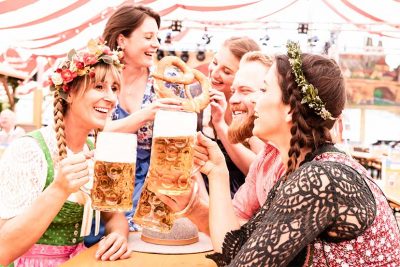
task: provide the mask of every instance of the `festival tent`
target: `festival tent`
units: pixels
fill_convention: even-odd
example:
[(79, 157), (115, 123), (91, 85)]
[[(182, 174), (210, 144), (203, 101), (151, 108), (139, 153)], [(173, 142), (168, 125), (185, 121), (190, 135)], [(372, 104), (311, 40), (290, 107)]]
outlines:
[[(29, 79), (38, 72), (36, 79), (44, 83), (46, 74), (57, 58), (64, 55), (71, 48), (79, 49), (91, 38), (100, 36), (109, 16), (119, 7), (128, 3), (133, 3), (149, 6), (161, 14), (162, 18), (161, 30), (159, 36), (164, 50), (215, 50), (227, 37), (237, 35), (248, 35), (261, 43), (265, 50), (272, 53), (282, 51), (288, 39), (296, 40), (310, 52), (329, 52), (333, 55), (342, 52), (368, 52), (374, 47), (388, 56), (387, 62), (394, 68), (399, 64), (400, 46), (400, 1), (396, 0), (367, 1), (355, 0), (282, 0), (278, 1), (260, 0), (204, 0), (200, 1), (190, 0), (138, 0), (134, 1), (118, 0), (65, 0), (61, 1), (45, 0), (6, 0), (0, 2), (0, 61), (2, 68), (11, 68), (24, 74), (22, 78)], [(171, 44), (165, 41), (171, 36)]]
[[(69, 48), (82, 46), (85, 40), (100, 35), (108, 18), (116, 8), (126, 3), (133, 2), (151, 7), (162, 15), (162, 28), (161, 37), (171, 31), (170, 27), (173, 20), (182, 22), (181, 33), (173, 33), (177, 46), (184, 44), (190, 48), (203, 36), (198, 33), (208, 33), (212, 38), (212, 43), (219, 44), (220, 39), (232, 34), (241, 35), (246, 34), (257, 35), (259, 40), (269, 34), (270, 42), (281, 46), (287, 38), (298, 38), (297, 29), (300, 23), (307, 24), (309, 33), (301, 36), (309, 37), (316, 32), (324, 32), (328, 34), (342, 32), (348, 32), (352, 37), (357, 32), (361, 32), (364, 36), (369, 35), (375, 36), (381, 40), (390, 38), (397, 41), (400, 37), (400, 19), (398, 15), (400, 11), (400, 2), (395, 0), (368, 1), (354, 0), (282, 0), (278, 1), (260, 0), (221, 0), (217, 1), (209, 0), (196, 1), (192, 0), (139, 0), (135, 1), (113, 0), (104, 1), (98, 0), (66, 0), (62, 1), (40, 0), (7, 0), (0, 3), (0, 36), (2, 41), (0, 47), (0, 54), (10, 47), (24, 49), (36, 56), (59, 56), (64, 54)], [(346, 46), (357, 46), (347, 39)], [(361, 48), (364, 44), (358, 44)]]

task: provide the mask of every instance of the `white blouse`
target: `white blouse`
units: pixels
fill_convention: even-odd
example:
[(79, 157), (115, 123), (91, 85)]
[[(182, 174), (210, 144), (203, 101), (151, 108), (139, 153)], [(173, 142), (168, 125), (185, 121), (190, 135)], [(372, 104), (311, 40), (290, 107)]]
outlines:
[[(0, 161), (0, 219), (9, 219), (22, 213), (32, 205), (36, 198), (40, 195), (44, 188), (46, 182), (48, 165), (45, 156), (36, 139), (28, 136), (24, 136), (15, 140), (5, 151)], [(58, 156), (58, 149), (56, 139), (56, 135), (52, 125), (40, 129), (44, 139), (49, 149), (54, 165), (54, 177), (56, 177), (59, 163)], [(78, 195), (74, 194), (67, 199), (74, 201), (80, 202)], [(67, 148), (67, 156), (74, 153)], [(88, 148), (86, 144), (83, 149), (87, 151)]]

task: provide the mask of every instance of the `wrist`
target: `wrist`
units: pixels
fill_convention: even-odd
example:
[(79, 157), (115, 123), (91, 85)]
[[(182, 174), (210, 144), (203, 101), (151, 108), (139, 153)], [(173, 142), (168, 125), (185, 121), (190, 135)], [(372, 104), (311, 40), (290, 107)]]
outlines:
[(61, 184), (56, 181), (54, 181), (49, 185), (48, 190), (49, 192), (57, 198), (60, 197), (67, 199), (71, 193), (67, 190), (64, 188), (63, 188)]
[(229, 181), (229, 172), (226, 166), (222, 167), (217, 167), (211, 170), (207, 175), (208, 179), (209, 179), (209, 183), (213, 183), (216, 182), (221, 181), (225, 183), (226, 180)]

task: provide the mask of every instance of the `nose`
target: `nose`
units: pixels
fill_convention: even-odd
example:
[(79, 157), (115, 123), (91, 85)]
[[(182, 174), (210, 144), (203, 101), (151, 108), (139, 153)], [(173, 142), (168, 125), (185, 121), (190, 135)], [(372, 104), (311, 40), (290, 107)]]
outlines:
[(113, 91), (111, 86), (110, 85), (106, 91), (105, 89), (105, 93), (103, 98), (105, 101), (109, 101), (109, 102), (113, 103), (114, 106), (117, 100), (117, 94)]
[(209, 77), (212, 78), (216, 79), (220, 78), (220, 72), (219, 72), (217, 67), (216, 66), (212, 66), (212, 62), (209, 67)]
[(238, 93), (237, 94), (237, 90), (234, 90), (233, 93), (230, 98), (229, 101), (230, 104), (238, 104), (242, 101), (240, 101), (240, 97)]
[(155, 37), (153, 42), (152, 45), (154, 47), (158, 49), (160, 46), (160, 42), (158, 38), (156, 37)]

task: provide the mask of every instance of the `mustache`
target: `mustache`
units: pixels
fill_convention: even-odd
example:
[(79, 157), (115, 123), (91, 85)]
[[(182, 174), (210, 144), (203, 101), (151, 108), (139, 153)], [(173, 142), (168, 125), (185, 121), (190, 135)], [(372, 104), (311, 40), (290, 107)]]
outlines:
[(235, 144), (244, 142), (249, 138), (253, 136), (252, 131), (254, 127), (254, 121), (256, 118), (253, 113), (252, 115), (247, 116), (243, 119), (234, 119), (231, 123), (228, 129), (228, 139), (231, 143)]

